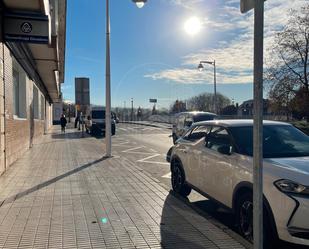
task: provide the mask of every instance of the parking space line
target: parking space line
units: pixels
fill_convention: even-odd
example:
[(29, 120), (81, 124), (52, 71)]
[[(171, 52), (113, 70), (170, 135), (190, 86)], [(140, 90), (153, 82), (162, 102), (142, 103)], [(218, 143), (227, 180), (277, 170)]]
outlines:
[(131, 148), (123, 151), (121, 152), (126, 153), (137, 153), (146, 154), (150, 154), (152, 153), (138, 152), (134, 151), (136, 152), (133, 151), (136, 150), (141, 149), (146, 147), (144, 146), (140, 146), (138, 147)]
[(123, 140), (114, 140), (112, 146), (119, 147), (127, 147), (131, 148), (133, 146), (128, 144), (130, 143), (130, 142), (126, 140), (125, 141)]
[(160, 177), (164, 178), (169, 178), (170, 180), (171, 176), (171, 172), (170, 172), (166, 174)]
[(139, 162), (145, 163), (158, 164), (164, 165), (168, 165), (170, 164), (165, 162), (151, 161), (147, 161), (150, 159), (154, 158), (158, 156), (160, 156), (160, 154), (155, 154), (150, 156), (149, 156), (145, 158), (138, 160), (136, 161)]
[(161, 154), (155, 154), (153, 155), (152, 155), (143, 159), (138, 160), (138, 162), (143, 162), (149, 159), (159, 156)]

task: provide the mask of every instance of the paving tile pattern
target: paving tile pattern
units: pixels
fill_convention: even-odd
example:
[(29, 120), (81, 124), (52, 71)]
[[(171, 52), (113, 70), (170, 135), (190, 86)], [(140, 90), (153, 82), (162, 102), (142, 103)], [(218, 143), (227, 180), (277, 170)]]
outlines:
[(145, 173), (138, 167), (125, 158), (118, 156), (108, 159), (102, 158), (105, 152), (101, 142), (93, 138), (80, 138), (80, 133), (70, 130), (65, 136), (54, 130), (31, 149), (0, 178), (0, 248), (108, 248), (112, 249), (123, 248), (171, 248), (175, 249), (188, 248), (244, 248), (240, 244), (213, 224), (202, 217), (166, 190), (154, 179)]

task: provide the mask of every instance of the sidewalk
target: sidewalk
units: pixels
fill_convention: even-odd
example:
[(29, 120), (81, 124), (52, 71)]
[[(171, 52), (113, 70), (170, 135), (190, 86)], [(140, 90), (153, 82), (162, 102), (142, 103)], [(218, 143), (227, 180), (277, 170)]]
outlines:
[(143, 173), (140, 169), (125, 158), (118, 156), (108, 159), (102, 157), (104, 148), (102, 142), (90, 137), (81, 138), (81, 133), (69, 129), (64, 136), (55, 128), (29, 151), (0, 178), (0, 248), (127, 248), (171, 248), (175, 249), (188, 248), (244, 248), (240, 244), (227, 234), (197, 213), (162, 187), (157, 181)]

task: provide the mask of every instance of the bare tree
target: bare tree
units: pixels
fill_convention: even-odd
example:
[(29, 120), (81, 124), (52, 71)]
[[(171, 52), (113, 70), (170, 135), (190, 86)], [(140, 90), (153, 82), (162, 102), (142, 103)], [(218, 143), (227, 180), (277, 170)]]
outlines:
[(176, 113), (183, 112), (187, 110), (186, 108), (186, 104), (185, 102), (180, 100), (176, 100), (171, 106), (170, 108), (170, 112), (172, 113)]
[[(282, 31), (277, 33), (271, 55), (272, 60), (268, 66), (266, 77), (266, 79), (270, 84), (270, 90), (269, 95), (271, 102), (277, 105), (281, 103), (283, 108), (291, 107), (290, 104), (293, 98), (300, 96), (305, 99), (302, 101), (292, 101), (295, 103), (301, 103), (303, 106), (296, 108), (307, 110), (303, 113), (309, 122), (309, 41), (309, 4), (299, 10), (291, 10), (288, 23)], [(303, 94), (297, 94), (301, 89)]]
[[(188, 105), (188, 109), (192, 111), (214, 111), (214, 94), (208, 93), (202, 93), (202, 94), (192, 97), (187, 101)], [(218, 92), (216, 98), (217, 102), (217, 106), (219, 112), (221, 110), (225, 107), (231, 104), (231, 100), (225, 96), (219, 93)]]

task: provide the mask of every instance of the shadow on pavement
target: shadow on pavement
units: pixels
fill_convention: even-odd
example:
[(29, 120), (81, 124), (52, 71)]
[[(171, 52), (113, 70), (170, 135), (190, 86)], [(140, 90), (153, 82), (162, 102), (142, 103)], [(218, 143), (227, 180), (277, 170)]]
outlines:
[[(232, 213), (225, 209), (221, 207), (216, 203), (214, 201), (209, 200), (205, 200), (201, 201), (191, 202), (194, 206), (206, 213), (201, 215), (208, 218), (213, 218), (226, 226), (230, 229), (237, 233), (238, 233), (237, 228), (235, 225), (234, 217)], [(277, 244), (271, 249), (278, 249), (276, 248), (285, 249), (309, 249), (309, 247), (293, 244), (282, 241), (278, 241)]]
[(9, 197), (2, 201), (0, 201), (0, 207), (5, 204), (6, 204), (10, 203), (36, 191), (41, 189), (54, 183), (64, 178), (74, 174), (92, 166), (96, 165), (96, 164), (101, 162), (107, 159), (109, 159), (105, 157), (103, 157), (101, 158), (83, 165), (79, 167), (73, 169), (63, 174), (53, 178), (47, 181), (43, 182), (24, 191), (10, 197)]
[[(207, 248), (203, 242), (205, 243), (205, 240), (198, 240), (202, 237), (204, 237), (197, 229), (190, 224), (187, 220), (179, 211), (183, 211), (183, 213), (188, 213), (188, 208), (184, 206), (185, 204), (181, 203), (179, 206), (179, 201), (181, 202), (173, 193), (171, 190), (165, 200), (162, 212), (160, 227), (161, 237), (161, 245), (165, 248), (178, 248), (176, 249), (185, 248), (194, 248), (198, 249)], [(211, 241), (207, 241), (207, 245), (211, 245), (211, 248), (216, 247)]]
[(89, 136), (85, 131), (84, 134), (80, 131), (74, 131), (74, 132), (58, 133), (53, 133), (51, 137), (54, 139), (79, 139), (85, 137), (89, 137)]

